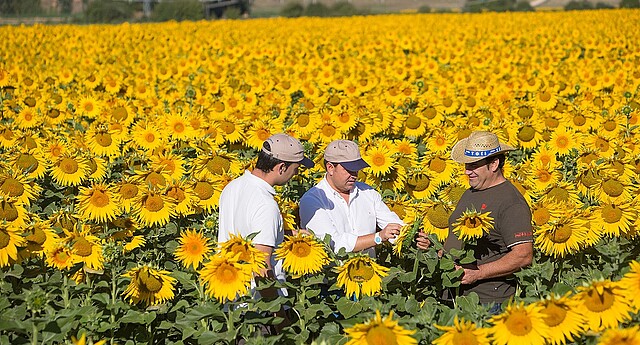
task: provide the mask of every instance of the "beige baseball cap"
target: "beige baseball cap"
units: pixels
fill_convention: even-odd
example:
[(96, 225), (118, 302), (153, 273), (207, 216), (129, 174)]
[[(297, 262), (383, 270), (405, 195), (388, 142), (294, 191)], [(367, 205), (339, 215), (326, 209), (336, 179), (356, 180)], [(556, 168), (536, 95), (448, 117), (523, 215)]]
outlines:
[(482, 160), (482, 159), (516, 149), (506, 144), (501, 143), (496, 135), (490, 132), (482, 131), (477, 131), (471, 133), (468, 137), (463, 139), (456, 143), (452, 149), (451, 158), (458, 163), (473, 163)]
[(359, 148), (355, 142), (347, 140), (335, 140), (328, 144), (325, 150), (324, 157), (325, 160), (332, 163), (336, 163), (342, 165), (347, 171), (357, 171), (369, 167), (369, 164), (362, 159)]
[(264, 142), (269, 144), (269, 150), (267, 150), (263, 144), (262, 151), (271, 157), (287, 162), (299, 163), (310, 169), (315, 164), (308, 158), (304, 156), (304, 148), (299, 140), (286, 134), (282, 133), (273, 135)]

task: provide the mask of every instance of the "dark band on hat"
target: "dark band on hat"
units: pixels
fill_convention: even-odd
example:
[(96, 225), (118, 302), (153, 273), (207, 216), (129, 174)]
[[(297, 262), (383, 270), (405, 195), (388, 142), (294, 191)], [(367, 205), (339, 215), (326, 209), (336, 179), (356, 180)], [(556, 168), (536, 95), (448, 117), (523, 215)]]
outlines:
[(501, 150), (501, 146), (497, 146), (496, 148), (490, 150), (478, 151), (464, 149), (464, 155), (468, 157), (485, 157), (498, 152)]

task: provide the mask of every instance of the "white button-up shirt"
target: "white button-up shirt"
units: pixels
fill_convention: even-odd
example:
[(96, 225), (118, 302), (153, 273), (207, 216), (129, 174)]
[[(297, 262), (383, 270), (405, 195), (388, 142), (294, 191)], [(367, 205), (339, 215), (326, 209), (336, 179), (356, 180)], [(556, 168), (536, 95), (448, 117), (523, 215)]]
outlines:
[[(304, 194), (300, 201), (300, 212), (301, 228), (312, 231), (318, 238), (323, 239), (327, 233), (331, 238), (331, 246), (336, 252), (343, 248), (348, 252), (352, 252), (359, 236), (375, 233), (377, 227), (382, 229), (391, 223), (404, 224), (400, 218), (384, 203), (380, 194), (367, 184), (356, 182), (354, 189), (350, 194), (348, 204), (338, 192), (331, 187), (325, 177), (319, 183)], [(375, 248), (370, 248), (364, 251), (370, 255), (375, 257)]]
[[(222, 191), (219, 203), (219, 219), (218, 242), (223, 243), (230, 239), (230, 232), (245, 238), (250, 234), (257, 233), (251, 242), (259, 244), (276, 248), (281, 244), (284, 238), (283, 225), (283, 220), (277, 203), (274, 199), (275, 189), (265, 181), (254, 175), (249, 171), (245, 171), (244, 175), (230, 182)], [(275, 276), (283, 282), (286, 276), (283, 269), (281, 260), (276, 261), (272, 254), (271, 261)]]

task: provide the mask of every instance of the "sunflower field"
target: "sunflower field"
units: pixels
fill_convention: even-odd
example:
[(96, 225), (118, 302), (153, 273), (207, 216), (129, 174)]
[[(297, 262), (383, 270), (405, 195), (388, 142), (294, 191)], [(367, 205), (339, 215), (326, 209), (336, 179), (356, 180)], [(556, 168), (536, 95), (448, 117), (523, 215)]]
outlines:
[[(608, 344), (640, 344), (640, 122), (640, 10), (577, 11), (573, 12), (398, 15), (323, 19), (318, 18), (110, 25), (3, 26), (0, 33), (0, 344), (382, 344)], [(286, 282), (251, 277), (262, 268), (263, 257), (245, 237), (217, 244), (217, 202), (224, 185), (252, 167), (264, 139), (281, 131), (301, 139), (317, 166), (300, 172), (276, 195), (288, 230), (297, 229), (298, 199), (323, 176), (322, 155), (327, 142), (341, 138), (357, 141), (370, 167), (358, 177), (381, 192), (387, 204), (408, 224), (394, 245), (379, 245), (377, 258), (328, 250), (325, 239), (291, 234), (275, 251), (289, 275)], [(493, 316), (475, 295), (457, 297), (451, 305), (439, 300), (442, 291), (460, 286), (460, 272), (454, 269), (454, 260), (472, 261), (472, 249), (437, 255), (448, 232), (448, 218), (467, 183), (461, 166), (450, 159), (451, 145), (475, 130), (490, 130), (518, 150), (510, 154), (504, 174), (521, 190), (533, 210), (535, 263), (516, 274), (519, 284), (517, 296)], [(434, 245), (427, 251), (418, 250), (412, 240), (418, 230), (430, 234)], [(253, 291), (268, 288), (286, 290), (284, 297), (252, 298)], [(477, 228), (459, 235), (472, 245)], [(465, 224), (488, 224), (470, 213)], [(262, 336), (265, 328), (275, 328), (277, 335)]]

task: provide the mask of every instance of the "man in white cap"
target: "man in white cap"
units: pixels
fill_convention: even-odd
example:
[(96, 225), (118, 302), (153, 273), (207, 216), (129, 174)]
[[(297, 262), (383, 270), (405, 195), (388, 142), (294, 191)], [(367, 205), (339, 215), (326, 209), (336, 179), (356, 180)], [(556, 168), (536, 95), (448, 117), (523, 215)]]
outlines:
[(325, 176), (319, 183), (304, 194), (300, 201), (300, 215), (301, 227), (314, 232), (321, 240), (328, 234), (331, 238), (331, 246), (337, 253), (342, 247), (348, 252), (365, 252), (375, 257), (375, 246), (384, 242), (395, 239), (403, 224), (401, 219), (385, 205), (380, 194), (371, 187), (356, 180), (359, 171), (370, 166), (362, 158), (358, 147), (355, 142), (347, 140), (336, 140), (327, 145), (324, 155), (324, 162), (326, 170)]
[[(474, 265), (455, 266), (463, 271), (460, 294), (466, 295), (475, 291), (480, 298), (480, 302), (486, 304), (495, 303), (493, 313), (498, 312), (501, 303), (514, 295), (516, 284), (513, 273), (531, 264), (533, 257), (533, 246), (531, 212), (526, 200), (514, 185), (504, 177), (502, 170), (505, 162), (505, 152), (513, 150), (511, 146), (501, 143), (496, 135), (489, 132), (478, 131), (472, 133), (466, 138), (461, 140), (453, 147), (451, 156), (454, 161), (464, 164), (470, 187), (462, 196), (449, 219), (449, 235), (444, 245), (444, 250), (448, 251), (454, 248), (461, 249), (462, 243), (452, 231), (452, 225), (466, 210), (475, 210), (482, 213), (488, 213), (493, 220), (493, 229), (478, 240), (473, 252), (478, 262)], [(430, 243), (425, 234), (421, 233), (417, 238), (417, 246), (422, 249), (427, 249)], [(448, 295), (447, 299), (455, 297)]]
[(257, 233), (252, 241), (256, 248), (267, 254), (267, 271), (262, 275), (276, 278), (284, 282), (285, 276), (281, 261), (276, 262), (272, 251), (284, 240), (283, 225), (283, 220), (277, 203), (274, 198), (275, 192), (273, 186), (286, 184), (298, 172), (298, 168), (302, 165), (308, 168), (313, 167), (314, 163), (304, 155), (303, 146), (299, 140), (285, 134), (276, 134), (267, 139), (263, 144), (253, 171), (246, 171), (243, 175), (232, 181), (224, 188), (221, 194), (219, 204), (219, 219), (218, 242), (223, 243), (230, 239), (230, 234), (240, 235), (244, 238), (253, 233)]

